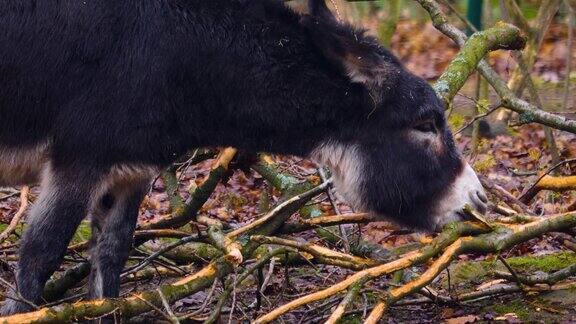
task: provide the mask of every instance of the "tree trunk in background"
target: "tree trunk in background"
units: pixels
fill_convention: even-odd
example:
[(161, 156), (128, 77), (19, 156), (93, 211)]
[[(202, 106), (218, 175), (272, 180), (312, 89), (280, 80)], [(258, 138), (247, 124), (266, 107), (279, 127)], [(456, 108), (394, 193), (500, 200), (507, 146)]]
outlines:
[[(467, 5), (467, 18), (470, 23), (475, 26), (477, 30), (482, 30), (482, 22), (483, 0), (468, 0)], [(474, 31), (470, 29), (467, 29), (468, 36), (472, 35)]]

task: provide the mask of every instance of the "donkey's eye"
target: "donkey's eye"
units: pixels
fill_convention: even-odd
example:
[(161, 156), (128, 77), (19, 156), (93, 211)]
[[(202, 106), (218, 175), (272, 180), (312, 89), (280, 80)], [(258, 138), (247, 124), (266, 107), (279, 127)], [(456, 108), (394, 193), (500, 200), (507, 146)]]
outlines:
[(436, 129), (435, 125), (433, 121), (427, 121), (415, 125), (413, 128), (418, 131), (426, 133), (436, 133)]

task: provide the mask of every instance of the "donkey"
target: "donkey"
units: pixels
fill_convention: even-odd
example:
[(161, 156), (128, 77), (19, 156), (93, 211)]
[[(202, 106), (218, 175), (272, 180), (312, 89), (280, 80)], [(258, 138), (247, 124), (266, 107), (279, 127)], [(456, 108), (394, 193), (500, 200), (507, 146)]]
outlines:
[[(129, 255), (140, 203), (153, 176), (193, 147), (231, 146), (250, 151), (263, 151), (309, 157), (331, 169), (336, 187), (354, 207), (415, 228), (431, 229), (462, 218), (461, 209), (466, 203), (484, 211), (487, 201), (476, 175), (458, 153), (443, 114), (443, 107), (428, 83), (405, 70), (397, 58), (362, 31), (340, 22), (321, 0), (309, 0), (309, 14), (296, 13), (278, 0), (104, 0), (98, 1), (46, 0), (10, 0), (0, 3), (0, 181), (1, 186), (41, 182), (41, 194), (30, 213), (28, 226), (21, 240), (16, 280), (21, 297), (39, 304), (44, 284), (61, 263), (70, 239), (83, 218), (91, 214), (95, 228), (89, 288), (89, 298), (118, 297), (120, 273)], [(0, 312), (5, 315), (29, 310), (27, 303), (8, 299)]]

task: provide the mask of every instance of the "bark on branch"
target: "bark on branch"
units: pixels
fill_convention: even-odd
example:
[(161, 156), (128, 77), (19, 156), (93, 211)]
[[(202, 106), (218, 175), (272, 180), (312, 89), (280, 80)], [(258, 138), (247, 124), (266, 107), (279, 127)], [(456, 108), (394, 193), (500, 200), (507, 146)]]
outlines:
[(523, 203), (527, 203), (535, 197), (540, 191), (545, 190), (550, 190), (560, 192), (571, 190), (576, 190), (576, 176), (555, 176), (545, 175), (533, 186), (522, 195), (520, 199)]
[(524, 47), (526, 43), (526, 39), (521, 33), (520, 29), (512, 25), (500, 22), (495, 25), (495, 26), (484, 31), (474, 33), (462, 47), (455, 59), (453, 59), (445, 71), (435, 83), (434, 88), (440, 97), (444, 102), (447, 109), (456, 94), (462, 87), (468, 78), (476, 69), (478, 64), (488, 52), (500, 49), (516, 50)]

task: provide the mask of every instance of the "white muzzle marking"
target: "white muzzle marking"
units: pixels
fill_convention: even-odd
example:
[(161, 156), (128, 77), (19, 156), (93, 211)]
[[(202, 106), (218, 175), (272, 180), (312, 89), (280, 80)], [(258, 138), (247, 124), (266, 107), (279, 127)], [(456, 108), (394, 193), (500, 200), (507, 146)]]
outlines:
[(483, 212), (485, 212), (487, 200), (482, 186), (475, 172), (466, 161), (461, 174), (457, 177), (446, 195), (443, 197), (435, 211), (434, 222), (437, 229), (450, 222), (462, 220), (462, 209), (467, 204)]

